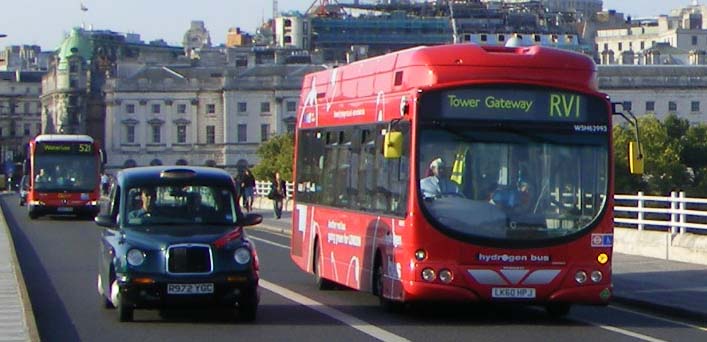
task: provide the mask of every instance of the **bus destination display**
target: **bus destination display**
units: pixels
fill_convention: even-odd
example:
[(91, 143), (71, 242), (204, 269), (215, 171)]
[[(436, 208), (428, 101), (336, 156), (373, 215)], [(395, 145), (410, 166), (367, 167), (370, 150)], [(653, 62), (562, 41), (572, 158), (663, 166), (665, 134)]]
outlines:
[(465, 88), (433, 92), (423, 95), (422, 104), (422, 116), (429, 118), (435, 117), (486, 120), (508, 120), (531, 121), (575, 123), (584, 122), (608, 122), (606, 110), (599, 99), (581, 94), (550, 89), (508, 88)]

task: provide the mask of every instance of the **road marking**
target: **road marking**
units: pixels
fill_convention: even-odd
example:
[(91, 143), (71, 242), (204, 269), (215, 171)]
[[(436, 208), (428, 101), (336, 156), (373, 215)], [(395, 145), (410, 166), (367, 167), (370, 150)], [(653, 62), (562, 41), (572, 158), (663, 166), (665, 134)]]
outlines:
[(260, 286), (268, 290), (297, 303), (308, 307), (345, 324), (370, 336), (382, 341), (398, 342), (411, 341), (403, 337), (395, 334), (340, 311), (327, 306), (317, 301), (285, 288), (265, 280), (261, 278), (259, 282)]
[(248, 235), (248, 239), (249, 239), (261, 242), (267, 244), (275, 246), (286, 249), (290, 250), (290, 246), (285, 245), (274, 242), (264, 239), (252, 236), (253, 235)]
[(668, 341), (649, 336), (612, 326), (603, 324), (598, 324), (598, 323), (582, 319), (578, 319), (573, 317), (570, 319), (577, 321), (582, 322), (586, 324), (592, 325), (606, 330), (618, 333), (624, 335), (636, 338), (644, 341), (653, 342), (666, 342)]
[[(409, 340), (368, 323), (357, 318), (327, 306), (317, 301), (290, 290), (284, 287), (275, 284), (261, 278), (259, 282), (260, 286), (283, 297), (287, 298), (299, 304), (312, 308), (312, 309), (330, 317), (366, 334), (382, 341), (398, 342), (409, 341)], [(290, 250), (290, 246), (285, 245), (249, 235), (249, 238), (263, 243)]]
[(611, 305), (610, 307), (617, 310), (627, 312), (638, 315), (667, 322), (674, 324), (692, 328), (703, 331), (707, 331), (707, 327), (704, 327), (684, 322), (674, 320), (659, 316), (653, 315), (646, 313), (614, 305)]

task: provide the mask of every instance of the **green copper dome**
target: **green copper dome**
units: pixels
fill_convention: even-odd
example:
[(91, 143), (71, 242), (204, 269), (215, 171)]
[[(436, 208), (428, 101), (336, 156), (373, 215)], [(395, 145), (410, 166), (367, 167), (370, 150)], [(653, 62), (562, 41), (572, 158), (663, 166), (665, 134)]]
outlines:
[(58, 69), (63, 70), (68, 69), (68, 58), (74, 55), (77, 55), (84, 58), (85, 61), (90, 61), (93, 51), (91, 41), (81, 28), (73, 28), (69, 36), (64, 39), (58, 50), (57, 56), (60, 58), (59, 62)]

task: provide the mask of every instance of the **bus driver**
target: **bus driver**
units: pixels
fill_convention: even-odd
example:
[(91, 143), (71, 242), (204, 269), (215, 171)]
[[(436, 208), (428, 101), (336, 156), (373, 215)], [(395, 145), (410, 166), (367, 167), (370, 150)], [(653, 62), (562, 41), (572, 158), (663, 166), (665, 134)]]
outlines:
[(420, 186), (423, 194), (423, 198), (430, 198), (441, 197), (442, 195), (455, 194), (460, 194), (458, 185), (446, 177), (445, 172), (445, 164), (441, 158), (436, 158), (430, 163), (428, 171), (428, 176), (420, 180)]

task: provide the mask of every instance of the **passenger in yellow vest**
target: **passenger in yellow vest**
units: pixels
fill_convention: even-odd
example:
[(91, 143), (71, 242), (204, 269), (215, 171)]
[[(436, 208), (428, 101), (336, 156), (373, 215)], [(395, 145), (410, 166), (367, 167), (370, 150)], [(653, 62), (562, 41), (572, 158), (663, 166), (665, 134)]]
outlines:
[(441, 158), (436, 158), (430, 163), (428, 171), (428, 176), (420, 180), (420, 186), (423, 194), (423, 198), (433, 198), (440, 197), (444, 195), (460, 195), (459, 186), (448, 178), (447, 179), (445, 165)]

